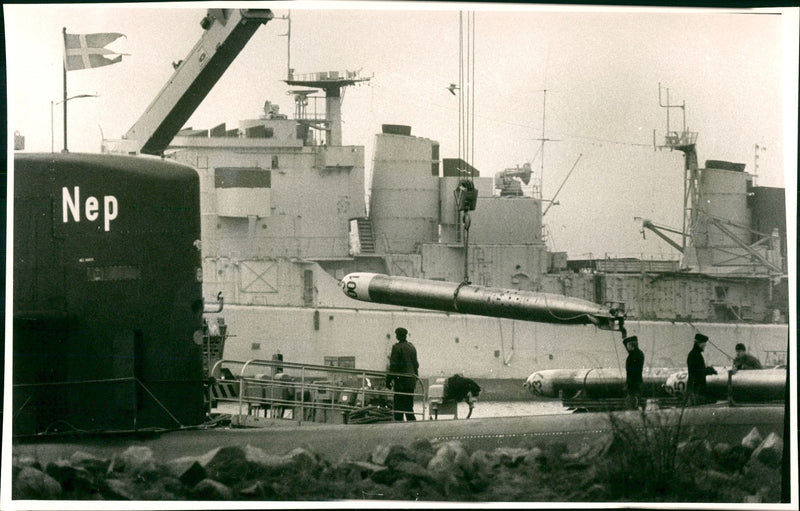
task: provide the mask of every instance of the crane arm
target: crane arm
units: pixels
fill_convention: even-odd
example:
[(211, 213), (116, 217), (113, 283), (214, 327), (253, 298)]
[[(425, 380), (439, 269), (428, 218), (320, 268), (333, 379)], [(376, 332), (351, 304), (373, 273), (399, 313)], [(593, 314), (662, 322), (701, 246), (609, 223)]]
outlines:
[(685, 250), (676, 242), (667, 236), (663, 231), (674, 232), (672, 233), (682, 234), (682, 232), (671, 228), (655, 224), (649, 220), (643, 218), (642, 223), (642, 227), (650, 230), (661, 238), (671, 246), (673, 247), (681, 253)]
[(140, 117), (123, 138), (130, 142), (127, 146), (129, 151), (155, 155), (162, 154), (175, 136), (253, 35), (259, 26), (274, 18), (270, 9), (209, 9), (202, 21), (203, 35), (187, 56), (178, 64), (172, 76)]

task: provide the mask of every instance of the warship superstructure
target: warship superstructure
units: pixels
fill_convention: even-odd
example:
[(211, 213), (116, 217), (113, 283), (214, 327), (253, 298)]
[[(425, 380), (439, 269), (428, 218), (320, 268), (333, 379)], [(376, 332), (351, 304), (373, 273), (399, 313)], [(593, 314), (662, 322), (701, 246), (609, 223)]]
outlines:
[[(405, 326), (421, 357), (420, 376), (431, 377), (461, 373), (477, 379), (524, 379), (534, 370), (577, 367), (619, 367), (625, 356), (617, 334), (588, 325), (559, 325), (446, 313), (352, 301), (340, 291), (339, 282), (350, 273), (363, 272), (459, 283), (466, 269), (476, 285), (559, 294), (601, 304), (624, 306), (627, 330), (635, 330), (653, 367), (683, 367), (694, 333), (699, 330), (728, 346), (741, 341), (766, 364), (786, 363), (788, 340), (788, 291), (785, 255), (784, 189), (757, 187), (742, 164), (708, 160), (702, 168), (697, 165), (696, 133), (668, 130), (662, 147), (686, 153), (686, 216), (679, 258), (672, 260), (615, 259), (568, 260), (566, 253), (549, 251), (543, 235), (541, 188), (524, 193), (519, 182), (528, 183), (533, 172), (528, 162), (485, 176), (462, 159), (442, 157), (438, 141), (414, 135), (412, 126), (384, 124), (374, 138), (374, 154), (367, 156), (363, 145), (342, 145), (342, 90), (370, 80), (355, 71), (328, 71), (297, 75), (291, 68), (285, 81), (297, 107), (291, 118), (268, 100), (261, 115), (232, 127), (222, 124), (206, 129), (183, 128), (157, 154), (195, 168), (200, 175), (204, 296), (209, 301), (222, 292), (226, 306), (209, 330), (228, 334), (223, 358), (239, 360), (270, 359), (277, 354), (292, 362), (385, 369), (395, 327)], [(471, 213), (468, 252), (454, 191), (466, 176), (475, 186), (479, 206)], [(129, 152), (124, 141), (104, 141), (105, 150)], [(707, 362), (720, 365), (730, 362), (719, 352), (708, 352)], [(646, 219), (642, 226), (667, 239), (664, 228)], [(365, 191), (366, 157), (371, 163), (371, 189)]]

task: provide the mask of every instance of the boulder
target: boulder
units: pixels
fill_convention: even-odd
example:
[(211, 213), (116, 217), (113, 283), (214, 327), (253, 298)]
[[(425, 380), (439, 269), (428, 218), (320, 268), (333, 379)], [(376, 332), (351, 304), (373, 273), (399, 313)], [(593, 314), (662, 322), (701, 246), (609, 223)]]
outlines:
[(532, 466), (536, 466), (540, 459), (544, 454), (542, 449), (538, 447), (533, 447), (529, 449), (525, 457), (525, 464)]
[(246, 461), (262, 466), (266, 468), (271, 467), (280, 467), (284, 462), (284, 457), (282, 456), (269, 453), (263, 449), (248, 444), (244, 448), (244, 457)]
[(320, 461), (316, 455), (310, 451), (302, 447), (298, 447), (286, 454), (283, 458), (287, 466), (295, 470), (312, 470), (317, 467)]
[(69, 461), (72, 466), (86, 469), (88, 471), (93, 474), (99, 474), (107, 472), (111, 463), (111, 459), (101, 458), (89, 453), (82, 451), (77, 451), (70, 456)]
[(773, 468), (777, 468), (781, 466), (783, 451), (783, 442), (781, 438), (773, 432), (768, 435), (766, 439), (764, 439), (751, 455), (751, 459), (755, 459), (768, 466)]
[(256, 500), (266, 500), (269, 495), (269, 490), (265, 484), (261, 481), (257, 481), (250, 485), (245, 487), (239, 491), (242, 496)]
[(372, 476), (374, 473), (389, 470), (386, 466), (376, 464), (364, 461), (346, 461), (341, 466), (346, 469), (348, 473), (357, 475), (361, 480)]
[(37, 459), (31, 456), (22, 456), (18, 457), (14, 456), (12, 460), (12, 466), (16, 468), (31, 467), (41, 471), (43, 471), (43, 468), (40, 463)]
[(712, 452), (715, 458), (720, 459), (724, 458), (731, 452), (732, 448), (730, 445), (724, 442), (717, 442), (712, 448)]
[(722, 469), (732, 472), (740, 471), (747, 462), (749, 458), (749, 451), (744, 447), (740, 445), (736, 445), (725, 449), (715, 447), (714, 455), (718, 465)]
[(414, 482), (424, 481), (433, 482), (433, 478), (428, 470), (414, 462), (408, 461), (400, 461), (394, 466), (394, 470), (402, 477), (406, 478)]
[(201, 481), (207, 478), (207, 472), (199, 462), (195, 461), (187, 468), (177, 476), (179, 481), (189, 488), (193, 487)]
[(152, 449), (144, 446), (131, 446), (122, 453), (117, 460), (120, 469), (132, 474), (142, 475), (155, 473), (157, 468)]
[(12, 485), (12, 499), (43, 500), (58, 499), (62, 493), (62, 488), (60, 484), (57, 480), (45, 473), (35, 468), (28, 466), (24, 466), (16, 476)]
[(101, 491), (102, 495), (108, 500), (137, 500), (134, 484), (127, 480), (122, 480), (115, 478), (109, 478), (104, 481)]
[(457, 441), (449, 441), (439, 446), (435, 454), (428, 464), (427, 468), (434, 478), (440, 481), (453, 481), (458, 478), (471, 471), (470, 457), (461, 442)]
[(268, 453), (262, 449), (250, 445), (246, 445), (244, 451), (244, 458), (247, 463), (251, 464), (251, 468), (256, 472), (271, 473), (304, 470), (311, 470), (317, 467), (320, 461), (316, 455), (307, 449), (300, 447), (296, 448), (284, 455), (276, 455)]
[(588, 502), (601, 502), (610, 500), (611, 493), (607, 485), (599, 483), (595, 483), (588, 487), (577, 500)]
[(370, 461), (376, 464), (390, 467), (401, 461), (412, 461), (414, 458), (412, 451), (407, 447), (397, 444), (380, 444), (372, 452), (370, 456)]
[(229, 487), (222, 483), (211, 479), (205, 479), (201, 481), (192, 489), (191, 494), (192, 498), (196, 500), (231, 500), (233, 497), (233, 491)]
[(73, 467), (68, 460), (61, 459), (47, 464), (46, 473), (58, 481), (65, 492), (78, 492), (82, 494), (89, 494), (97, 492), (99, 489), (95, 483), (95, 478), (86, 469), (79, 467)]
[(701, 472), (697, 477), (697, 479), (701, 479), (711, 487), (718, 486), (730, 486), (735, 479), (733, 476), (712, 469), (708, 469)]
[(470, 457), (470, 466), (471, 464), (473, 474), (480, 476), (487, 476), (491, 474), (497, 465), (497, 458), (489, 455), (485, 450), (475, 450)]
[(233, 484), (247, 479), (250, 471), (250, 466), (243, 449), (235, 446), (220, 448), (204, 468), (208, 476), (208, 478), (226, 484)]
[(526, 449), (522, 448), (500, 447), (495, 449), (490, 453), (490, 457), (493, 459), (495, 464), (514, 468), (524, 461), (529, 451)]
[(742, 440), (741, 445), (749, 451), (752, 452), (760, 445), (763, 440), (762, 436), (755, 426)]
[(169, 476), (165, 476), (152, 483), (147, 485), (141, 492), (140, 496), (140, 500), (152, 500), (156, 501), (175, 500), (181, 497), (187, 492), (186, 488), (179, 479)]
[(420, 465), (426, 467), (435, 454), (435, 449), (429, 440), (425, 439), (415, 439), (409, 447), (414, 461)]

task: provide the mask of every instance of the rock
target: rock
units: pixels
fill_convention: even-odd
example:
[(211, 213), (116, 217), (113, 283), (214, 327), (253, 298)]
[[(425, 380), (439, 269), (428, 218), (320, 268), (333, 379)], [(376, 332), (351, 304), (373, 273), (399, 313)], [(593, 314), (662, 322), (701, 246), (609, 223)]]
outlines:
[(708, 439), (703, 439), (695, 438), (683, 443), (678, 444), (678, 452), (688, 461), (695, 466), (703, 468), (710, 466), (712, 461), (712, 449)]
[(298, 447), (289, 452), (288, 454), (283, 457), (288, 466), (296, 470), (312, 470), (318, 465), (319, 461), (316, 455), (304, 448)]
[(244, 456), (246, 461), (265, 467), (280, 467), (284, 462), (284, 458), (283, 456), (271, 454), (260, 448), (247, 444), (244, 449)]
[(579, 450), (574, 452), (565, 452), (560, 455), (560, 459), (569, 463), (584, 463), (598, 458), (606, 454), (609, 450), (613, 441), (612, 437), (584, 441)]
[(129, 473), (140, 475), (151, 474), (156, 472), (156, 465), (152, 449), (144, 446), (132, 446), (127, 449), (118, 457), (117, 461), (121, 466), (122, 470)]
[(561, 467), (563, 463), (561, 457), (567, 453), (567, 446), (563, 443), (557, 443), (555, 444), (548, 444), (542, 452), (536, 459), (538, 462), (538, 467), (543, 470), (548, 471), (557, 469)]
[(370, 479), (376, 483), (383, 484), (389, 486), (393, 485), (401, 476), (401, 474), (394, 470), (384, 467), (384, 470), (379, 470), (374, 472), (370, 475)]
[(214, 480), (209, 479), (205, 479), (201, 481), (192, 489), (191, 494), (192, 498), (196, 500), (231, 500), (233, 497), (233, 491), (226, 485)]
[(71, 466), (83, 468), (93, 474), (100, 474), (106, 472), (110, 466), (111, 460), (109, 459), (100, 458), (90, 453), (82, 451), (75, 451), (69, 459)]
[(749, 451), (740, 445), (736, 445), (724, 450), (719, 450), (715, 449), (715, 456), (717, 463), (721, 469), (731, 472), (740, 471), (747, 462), (749, 458), (748, 453)]
[(473, 474), (483, 476), (487, 476), (492, 473), (492, 472), (496, 466), (497, 460), (496, 458), (491, 456), (484, 450), (475, 450), (470, 457), (470, 466), (471, 464)]
[(166, 476), (159, 479), (153, 483), (148, 485), (141, 493), (140, 500), (152, 500), (157, 501), (172, 500), (176, 500), (186, 492), (186, 489), (179, 479), (170, 476)]
[(428, 470), (414, 462), (408, 461), (400, 461), (395, 465), (394, 470), (402, 476), (407, 478), (415, 482), (422, 481), (433, 482), (433, 478)]
[(783, 442), (781, 438), (773, 432), (768, 435), (753, 452), (751, 458), (756, 459), (762, 463), (773, 468), (777, 468), (781, 466), (783, 451)]
[(525, 464), (532, 466), (536, 466), (540, 459), (544, 455), (542, 449), (538, 447), (530, 448), (525, 456)]
[(178, 476), (178, 480), (186, 486), (189, 487), (194, 487), (198, 483), (207, 477), (207, 471), (201, 466), (199, 462), (195, 461), (185, 470)]
[(414, 459), (411, 450), (402, 445), (394, 444), (387, 445), (383, 444), (377, 446), (370, 455), (370, 461), (379, 465), (384, 465), (390, 467), (401, 461), (410, 461)]
[(370, 477), (376, 472), (389, 470), (388, 468), (382, 465), (378, 465), (373, 463), (360, 461), (347, 461), (341, 465), (350, 473), (357, 474), (362, 479)]
[(428, 464), (427, 468), (434, 478), (440, 481), (454, 482), (458, 478), (471, 471), (470, 458), (460, 441), (449, 441), (439, 446), (435, 454)]
[(239, 493), (243, 496), (257, 500), (266, 500), (268, 497), (268, 488), (261, 481), (257, 481), (251, 485), (241, 489)]
[(759, 446), (763, 440), (762, 436), (755, 426), (742, 440), (741, 445), (747, 449), (751, 452), (755, 450)]
[(135, 489), (130, 481), (113, 478), (107, 478), (104, 482), (101, 492), (104, 497), (109, 500), (138, 500), (135, 493)]
[(429, 440), (425, 439), (415, 439), (409, 447), (414, 461), (420, 465), (426, 467), (435, 454), (435, 450)]
[(732, 448), (730, 445), (724, 442), (720, 442), (715, 444), (712, 448), (712, 454), (718, 459), (723, 459), (731, 452)]
[(19, 457), (13, 457), (12, 461), (12, 465), (17, 468), (29, 467), (34, 468), (43, 472), (43, 468), (40, 463), (37, 459), (31, 456), (21, 456)]
[(29, 466), (24, 466), (19, 472), (15, 478), (12, 487), (12, 499), (39, 500), (43, 500), (58, 499), (62, 493), (62, 488), (60, 484), (57, 480), (40, 470)]
[(270, 454), (262, 449), (249, 445), (244, 448), (244, 460), (251, 465), (251, 476), (256, 472), (266, 473), (265, 474), (290, 471), (307, 470), (311, 470), (315, 468), (319, 465), (320, 461), (316, 455), (305, 448), (299, 447), (282, 456)]
[(79, 492), (83, 495), (97, 492), (98, 488), (95, 483), (94, 478), (86, 469), (79, 467), (73, 467), (68, 460), (61, 459), (47, 464), (46, 473), (58, 481), (65, 492)]
[(579, 500), (589, 502), (601, 502), (610, 500), (611, 493), (606, 485), (598, 483), (595, 483), (584, 491)]
[(732, 476), (712, 469), (704, 470), (699, 477), (703, 479), (710, 486), (729, 486), (736, 479)]
[(523, 461), (528, 453), (528, 449), (518, 448), (502, 447), (494, 449), (490, 455), (490, 457), (494, 460), (496, 464), (508, 467), (515, 467)]
[(233, 484), (247, 479), (249, 475), (250, 469), (249, 463), (246, 457), (245, 452), (241, 447), (221, 447), (204, 468), (207, 474), (208, 478), (226, 484)]

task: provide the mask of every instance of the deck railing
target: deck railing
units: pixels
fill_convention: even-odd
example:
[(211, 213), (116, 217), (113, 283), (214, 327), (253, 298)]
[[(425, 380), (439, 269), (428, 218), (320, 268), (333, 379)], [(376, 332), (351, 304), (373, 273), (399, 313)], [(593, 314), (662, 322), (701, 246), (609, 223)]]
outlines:
[[(217, 380), (209, 392), (209, 402), (238, 404), (238, 415), (289, 420), (300, 422), (353, 423), (391, 421), (394, 413), (393, 400), (394, 395), (413, 395), (416, 407), (421, 404), (422, 413), (415, 412), (415, 417), (422, 419), (426, 418), (427, 389), (423, 381), (416, 377), (417, 383), (414, 392), (401, 393), (385, 387), (386, 376), (408, 376), (373, 370), (294, 363), (277, 360), (252, 359), (247, 361), (220, 360), (213, 366), (211, 374)], [(233, 391), (222, 393), (221, 386)], [(222, 378), (223, 373), (228, 375), (227, 379)]]

